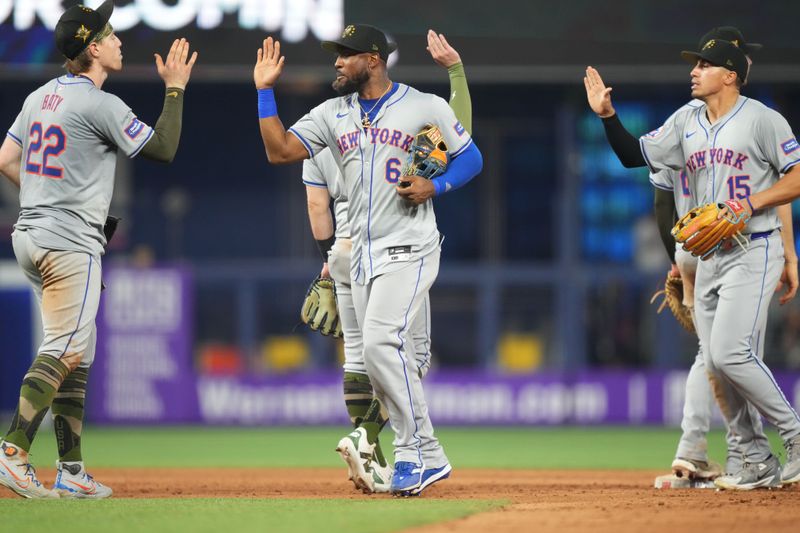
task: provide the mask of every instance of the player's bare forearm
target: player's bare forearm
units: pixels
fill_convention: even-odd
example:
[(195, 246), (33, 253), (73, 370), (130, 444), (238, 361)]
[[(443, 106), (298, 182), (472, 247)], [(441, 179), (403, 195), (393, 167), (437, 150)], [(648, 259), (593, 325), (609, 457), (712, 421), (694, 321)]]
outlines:
[(752, 195), (748, 198), (749, 204), (753, 211), (766, 208), (775, 207), (784, 204), (790, 203), (794, 200), (800, 197), (800, 164), (794, 166), (776, 183), (770, 188)]
[(791, 203), (787, 204), (781, 205), (776, 208), (778, 218), (782, 224), (781, 235), (784, 246), (784, 252), (786, 262), (792, 261), (797, 263), (798, 259), (795, 246), (795, 242), (793, 232), (793, 225)]
[(782, 306), (792, 300), (796, 295), (800, 282), (798, 279), (798, 259), (794, 240), (791, 204), (785, 204), (777, 207), (777, 215), (782, 225), (781, 234), (784, 250), (784, 254), (785, 258), (784, 267), (776, 292), (783, 290), (783, 294), (779, 297), (779, 302)]
[(293, 134), (285, 130), (284, 126), (277, 115), (266, 118), (259, 119), (259, 126), (267, 157), (270, 163), (275, 164), (283, 164), (295, 162), (303, 160), (309, 157), (308, 151), (298, 138)]
[(0, 149), (0, 174), (2, 174), (14, 184), (18, 189), (20, 186), (20, 165), (22, 153), (22, 147), (10, 138), (6, 137)]
[(310, 186), (306, 185), (308, 214), (313, 237), (317, 240), (323, 240), (328, 239), (334, 235), (334, 230), (333, 219), (330, 208), (330, 196), (327, 188)]

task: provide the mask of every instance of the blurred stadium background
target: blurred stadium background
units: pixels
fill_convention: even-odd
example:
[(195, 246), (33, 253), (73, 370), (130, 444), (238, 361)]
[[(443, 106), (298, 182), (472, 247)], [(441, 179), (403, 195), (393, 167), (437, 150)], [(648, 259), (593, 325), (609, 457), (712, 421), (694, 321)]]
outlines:
[[(103, 87), (127, 102), (142, 119), (153, 124), (160, 111), (163, 90), (151, 61), (153, 52), (165, 52), (173, 37), (186, 36), (201, 55), (187, 92), (181, 145), (174, 164), (165, 167), (140, 159), (119, 161), (111, 213), (124, 219), (104, 261), (107, 289), (99, 317), (98, 359), (93, 370), (89, 418), (95, 424), (174, 424), (313, 425), (345, 422), (340, 379), (341, 343), (298, 327), (300, 301), (321, 265), (308, 225), (300, 165), (269, 166), (259, 137), (251, 72), (257, 46), (267, 33), (281, 38), (287, 63), (276, 99), (286, 125), (329, 96), (333, 57), (319, 48), (318, 40), (337, 36), (346, 22), (369, 22), (390, 32), (400, 44), (390, 73), (393, 79), (448, 97), (447, 74), (427, 56), (424, 34), (429, 27), (444, 33), (463, 58), (472, 95), (475, 138), (485, 157), (484, 172), (465, 188), (435, 201), (444, 242), (442, 268), (431, 294), (434, 367), (427, 386), (434, 423), (500, 425), (624, 424), (676, 425), (680, 420), (684, 375), (696, 353), (696, 342), (666, 313), (657, 315), (649, 300), (669, 268), (652, 217), (652, 192), (645, 170), (624, 170), (606, 145), (601, 124), (588, 109), (581, 80), (586, 65), (596, 66), (611, 86), (619, 114), (634, 135), (652, 130), (688, 99), (688, 68), (678, 55), (714, 25), (737, 25), (749, 40), (766, 45), (756, 57), (746, 93), (778, 109), (800, 131), (800, 49), (794, 31), (800, 4), (788, 0), (762, 2), (757, 10), (743, 0), (692, 2), (545, 0), (484, 2), (447, 0), (386, 5), (362, 0), (121, 0), (112, 19), (123, 44), (126, 67)], [(11, 125), (27, 93), (61, 72), (50, 32), (67, 1), (0, 0), (0, 125)], [(13, 258), (10, 236), (18, 211), (17, 191), (6, 181), (0, 184), (0, 414), (13, 411), (20, 381), (37, 346), (39, 327), (31, 294)], [(797, 408), (800, 397), (800, 302), (772, 307), (766, 359)]]

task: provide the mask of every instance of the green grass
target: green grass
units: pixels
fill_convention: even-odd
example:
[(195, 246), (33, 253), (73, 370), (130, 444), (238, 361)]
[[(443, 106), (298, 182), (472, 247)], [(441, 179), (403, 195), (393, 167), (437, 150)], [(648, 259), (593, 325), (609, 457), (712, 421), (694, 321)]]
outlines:
[[(30, 501), (15, 499), (0, 500), (0, 531), (34, 531), (72, 533), (147, 531), (160, 532), (216, 532), (259, 531), (347, 533), (387, 532), (454, 519), (500, 507), (506, 502), (485, 500), (367, 499), (259, 499), (244, 498), (198, 499), (113, 499), (102, 501)], [(157, 428), (89, 428), (84, 434), (83, 453), (90, 467), (343, 467), (333, 448), (347, 428), (329, 427), (297, 428), (215, 428), (193, 427)], [(650, 428), (442, 428), (437, 432), (455, 468), (659, 469), (665, 471), (671, 463), (680, 433), (678, 429)], [(42, 430), (33, 445), (34, 464), (52, 467), (56, 459), (53, 431)], [(716, 430), (708, 437), (711, 458), (724, 461), (724, 435)], [(770, 432), (774, 451), (781, 450), (779, 437)], [(30, 525), (34, 514), (36, 527)]]
[[(455, 501), (412, 499), (387, 499), (363, 501), (324, 499), (240, 499), (156, 499), (87, 501), (63, 500), (48, 501), (0, 500), (3, 531), (30, 531), (91, 533), (96, 532), (111, 533), (137, 531), (158, 532), (163, 531), (172, 533), (186, 531), (199, 532), (284, 531), (316, 533), (355, 532), (359, 533), (386, 532), (447, 520), (451, 520), (499, 507), (504, 502), (471, 500)], [(30, 528), (34, 517), (36, 528)]]
[[(341, 467), (341, 462), (333, 448), (346, 429), (333, 427), (243, 429), (233, 428), (180, 427), (176, 428), (116, 428), (88, 429), (84, 435), (83, 453), (93, 467), (181, 467), (185, 466), (258, 467)], [(680, 433), (680, 429), (650, 428), (564, 428), (544, 429), (522, 428), (441, 428), (437, 433), (455, 467), (507, 468), (642, 469), (662, 469), (669, 465), (674, 455)], [(41, 431), (33, 446), (34, 463), (41, 466), (52, 465), (56, 459), (55, 442), (51, 432)], [(710, 457), (724, 462), (724, 439), (721, 431), (713, 431), (709, 437)], [(770, 432), (774, 451), (782, 450), (779, 437)], [(231, 451), (224, 454), (213, 453), (221, 447)]]

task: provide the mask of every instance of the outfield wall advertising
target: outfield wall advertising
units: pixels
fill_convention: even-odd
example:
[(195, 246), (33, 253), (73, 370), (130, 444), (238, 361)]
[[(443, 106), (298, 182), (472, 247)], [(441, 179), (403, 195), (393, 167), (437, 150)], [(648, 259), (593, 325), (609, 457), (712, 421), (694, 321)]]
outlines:
[[(192, 363), (190, 318), (192, 314), (190, 274), (180, 269), (146, 269), (109, 269), (103, 277), (111, 289), (105, 293), (98, 316), (98, 354), (91, 373), (89, 416), (94, 423), (127, 424), (196, 424), (253, 426), (347, 424), (340, 371), (284, 375), (221, 377), (196, 376)], [(686, 371), (588, 371), (573, 373), (542, 373), (530, 375), (495, 375), (477, 371), (465, 373), (432, 371), (424, 383), (433, 421), (438, 425), (676, 425), (681, 421)], [(776, 374), (778, 383), (796, 408), (800, 407), (800, 373)]]

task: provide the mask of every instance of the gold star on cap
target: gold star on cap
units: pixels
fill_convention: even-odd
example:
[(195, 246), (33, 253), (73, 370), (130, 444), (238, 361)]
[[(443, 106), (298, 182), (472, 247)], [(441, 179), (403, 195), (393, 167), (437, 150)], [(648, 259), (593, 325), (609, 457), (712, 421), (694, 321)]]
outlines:
[(355, 27), (352, 25), (348, 25), (344, 30), (341, 37), (343, 38), (348, 37), (354, 34), (355, 32)]
[(78, 29), (75, 35), (75, 39), (80, 39), (85, 43), (91, 34), (91, 30), (90, 30), (83, 25), (81, 25)]

